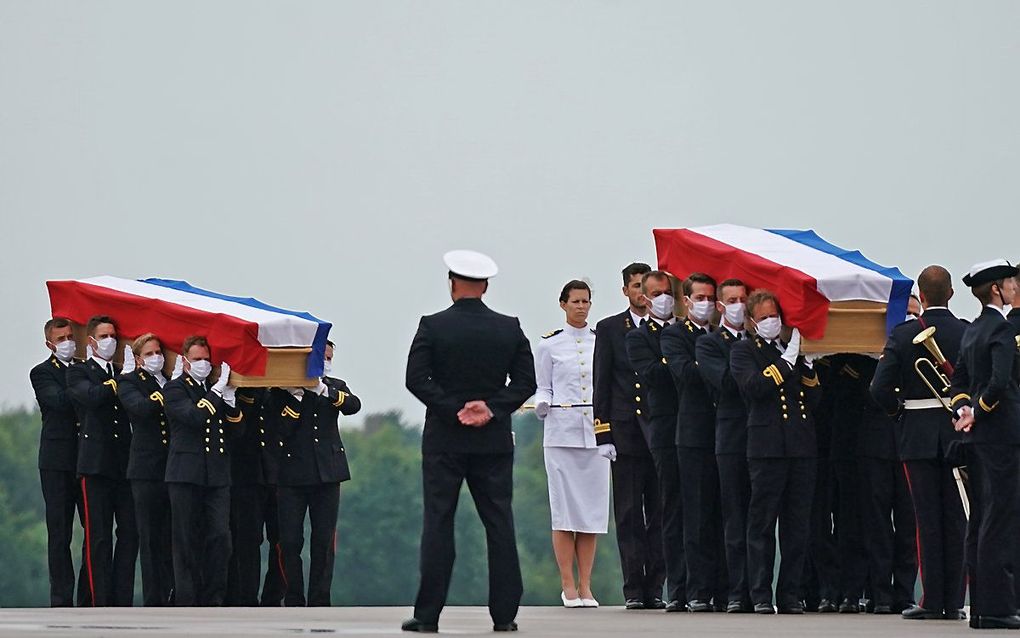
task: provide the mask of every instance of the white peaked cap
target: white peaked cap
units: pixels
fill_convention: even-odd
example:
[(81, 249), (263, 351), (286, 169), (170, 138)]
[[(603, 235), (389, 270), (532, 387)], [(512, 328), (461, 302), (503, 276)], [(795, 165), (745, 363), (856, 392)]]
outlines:
[(472, 250), (453, 250), (444, 254), (443, 261), (450, 272), (465, 278), (479, 280), (485, 280), (495, 276), (498, 272), (498, 268), (493, 259), (486, 255)]

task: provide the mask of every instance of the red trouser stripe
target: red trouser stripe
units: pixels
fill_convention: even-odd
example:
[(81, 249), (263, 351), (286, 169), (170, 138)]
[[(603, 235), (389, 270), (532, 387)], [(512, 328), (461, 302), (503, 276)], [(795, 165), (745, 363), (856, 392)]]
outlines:
[[(925, 609), (925, 596), (923, 572), (922, 549), (922, 544), (920, 538), (920, 524), (917, 515), (917, 507), (914, 508), (915, 520), (915, 541), (917, 556), (919, 577), (922, 583), (922, 596), (918, 606)], [(906, 461), (905, 460), (902, 464), (909, 491), (913, 497), (914, 493), (910, 476)]]
[(90, 522), (90, 517), (86, 485), (86, 479), (83, 475), (81, 479), (81, 483), (83, 498), (85, 531), (86, 561), (86, 566), (91, 597), (91, 605), (95, 608), (96, 602), (93, 574), (91, 536), (90, 531), (91, 527)]
[(289, 586), (286, 575), (281, 547), (278, 542), (275, 546), (277, 557), (277, 561), (279, 569), (285, 588)]

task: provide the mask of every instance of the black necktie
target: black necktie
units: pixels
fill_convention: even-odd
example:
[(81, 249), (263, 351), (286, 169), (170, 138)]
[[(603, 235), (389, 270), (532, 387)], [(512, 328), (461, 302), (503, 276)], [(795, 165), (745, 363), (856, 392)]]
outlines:
[(740, 340), (743, 338), (743, 334), (742, 332), (738, 332), (737, 334), (736, 332), (736, 340)]
[(112, 364), (107, 362), (106, 366), (106, 370), (108, 374), (111, 378), (113, 377), (113, 373)]
[(640, 321), (640, 326), (645, 326), (648, 322), (647, 318), (642, 318), (641, 323)]

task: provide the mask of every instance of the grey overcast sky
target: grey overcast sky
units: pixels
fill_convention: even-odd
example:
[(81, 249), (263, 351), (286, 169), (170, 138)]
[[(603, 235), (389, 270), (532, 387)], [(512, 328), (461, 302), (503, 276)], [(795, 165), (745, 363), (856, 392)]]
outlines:
[[(423, 409), (403, 387), (405, 355), (419, 316), (449, 304), (441, 254), (451, 248), (474, 248), (491, 254), (502, 267), (487, 300), (497, 310), (518, 315), (532, 339), (563, 323), (555, 297), (565, 280), (586, 275), (593, 281), (595, 318), (621, 310), (619, 270), (631, 260), (655, 261), (651, 229), (728, 222), (765, 227), (807, 228), (914, 277), (927, 263), (942, 262), (958, 277), (971, 263), (998, 256), (1020, 258), (1017, 218), (1020, 190), (1020, 1), (790, 1), (415, 2), (0, 1), (0, 295), (4, 309), (0, 403), (13, 407), (33, 402), (27, 370), (45, 356), (41, 326), (49, 311), (45, 280), (109, 274), (125, 277), (165, 276), (314, 313), (333, 322), (340, 363), (335, 367), (365, 402), (366, 412), (397, 408), (419, 423)], [(953, 308), (964, 317), (976, 314), (978, 305), (960, 283)]]

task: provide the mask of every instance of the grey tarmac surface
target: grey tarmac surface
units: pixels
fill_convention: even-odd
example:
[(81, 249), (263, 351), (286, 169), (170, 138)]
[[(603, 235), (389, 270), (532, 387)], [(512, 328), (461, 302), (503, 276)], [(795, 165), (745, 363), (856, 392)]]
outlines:
[[(337, 607), (329, 608), (203, 608), (169, 609), (118, 608), (94, 609), (0, 609), (0, 636), (113, 637), (129, 636), (162, 637), (248, 636), (258, 638), (265, 636), (411, 636), (399, 630), (401, 621), (410, 615), (410, 607)], [(882, 636), (917, 637), (959, 636), (970, 634), (966, 621), (908, 621), (895, 616), (811, 614), (800, 616), (758, 616), (750, 615), (667, 613), (659, 611), (628, 611), (616, 606), (597, 609), (566, 609), (558, 607), (524, 607), (517, 618), (521, 630), (515, 635), (580, 637), (603, 636), (625, 637), (736, 636), (743, 638), (790, 638), (814, 636), (878, 637)], [(469, 636), (494, 636), (486, 607), (448, 607), (440, 622), (441, 634)]]

